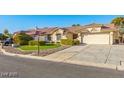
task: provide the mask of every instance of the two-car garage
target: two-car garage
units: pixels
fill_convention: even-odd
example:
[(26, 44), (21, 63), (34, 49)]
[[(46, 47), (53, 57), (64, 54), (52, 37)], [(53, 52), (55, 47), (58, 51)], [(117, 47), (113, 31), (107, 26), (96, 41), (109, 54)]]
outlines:
[(88, 44), (111, 44), (112, 42), (112, 38), (110, 34), (111, 33), (100, 33), (98, 34), (84, 34), (82, 38), (83, 39), (82, 42)]

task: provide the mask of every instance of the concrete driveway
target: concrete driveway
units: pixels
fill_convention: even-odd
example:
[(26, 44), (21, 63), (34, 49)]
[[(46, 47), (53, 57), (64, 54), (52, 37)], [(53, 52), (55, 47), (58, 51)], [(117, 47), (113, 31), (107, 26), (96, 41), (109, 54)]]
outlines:
[(95, 63), (103, 63), (115, 65), (120, 65), (120, 61), (124, 62), (124, 45), (87, 45), (85, 46), (73, 46), (70, 48), (63, 50), (47, 56), (44, 58), (47, 58), (53, 60), (53, 59), (57, 61), (61, 61), (72, 62), (70, 61), (76, 62)]

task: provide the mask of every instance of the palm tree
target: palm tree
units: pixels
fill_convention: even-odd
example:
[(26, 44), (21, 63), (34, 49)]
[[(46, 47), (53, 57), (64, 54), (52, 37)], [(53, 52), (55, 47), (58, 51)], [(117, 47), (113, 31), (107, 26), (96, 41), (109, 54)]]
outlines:
[(124, 17), (117, 17), (113, 19), (111, 23), (112, 23), (116, 26), (118, 27), (123, 26), (124, 26)]
[(124, 41), (123, 34), (124, 36), (124, 17), (118, 17), (114, 19), (113, 19), (111, 23), (113, 23), (119, 30), (119, 32), (121, 36), (119, 40), (120, 43), (123, 43)]

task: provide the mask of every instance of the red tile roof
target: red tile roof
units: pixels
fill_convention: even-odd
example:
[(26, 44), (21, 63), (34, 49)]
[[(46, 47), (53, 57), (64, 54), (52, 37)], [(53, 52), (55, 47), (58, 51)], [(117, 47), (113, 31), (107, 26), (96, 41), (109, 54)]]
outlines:
[(101, 31), (117, 31), (117, 29), (115, 25), (113, 24), (106, 24), (108, 25), (104, 25), (101, 27)]
[(62, 29), (67, 32), (75, 33), (76, 34), (80, 32), (85, 32), (83, 33), (88, 32), (89, 32), (87, 29), (87, 28), (92, 27), (101, 27), (101, 31), (103, 32), (104, 31), (115, 31), (118, 29), (112, 24), (104, 24), (106, 25), (101, 24), (97, 24), (93, 23), (94, 24), (91, 24), (83, 26), (75, 26), (62, 28), (54, 27), (47, 28), (49, 27), (41, 28), (36, 29), (38, 30), (34, 29), (30, 29), (25, 31), (20, 31), (13, 33), (16, 34), (22, 32), (24, 32), (29, 35), (33, 35), (31, 36), (39, 34), (42, 35), (47, 34), (51, 34), (55, 31), (59, 29)]
[(77, 34), (78, 33), (82, 31), (84, 31), (85, 33), (86, 30), (84, 26), (71, 26), (73, 27), (69, 27), (63, 28), (63, 30), (73, 33)]
[(38, 28), (37, 30), (35, 29), (31, 29), (24, 31), (18, 31), (13, 34), (15, 34), (23, 32), (29, 35), (35, 35), (40, 34), (38, 35), (47, 34), (51, 34), (55, 31), (59, 29), (60, 28), (54, 27), (52, 28)]

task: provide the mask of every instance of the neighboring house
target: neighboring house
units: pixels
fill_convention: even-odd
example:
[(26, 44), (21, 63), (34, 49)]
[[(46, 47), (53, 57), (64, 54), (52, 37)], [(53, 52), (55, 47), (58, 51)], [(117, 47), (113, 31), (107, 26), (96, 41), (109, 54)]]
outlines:
[(91, 24), (83, 26), (77, 26), (61, 28), (56, 27), (46, 28), (39, 28), (36, 30), (37, 29), (32, 29), (25, 31), (21, 31), (14, 33), (16, 34), (21, 32), (25, 32), (26, 34), (30, 35), (35, 39), (33, 40), (38, 40), (38, 36), (39, 36), (39, 40), (45, 41), (48, 42), (60, 42), (61, 39), (77, 39), (81, 42), (79, 43), (94, 44), (116, 44), (120, 42), (121, 42), (121, 38), (119, 38), (123, 36), (120, 34), (118, 29), (112, 24), (102, 25), (103, 24), (98, 24), (92, 23), (94, 24)]

